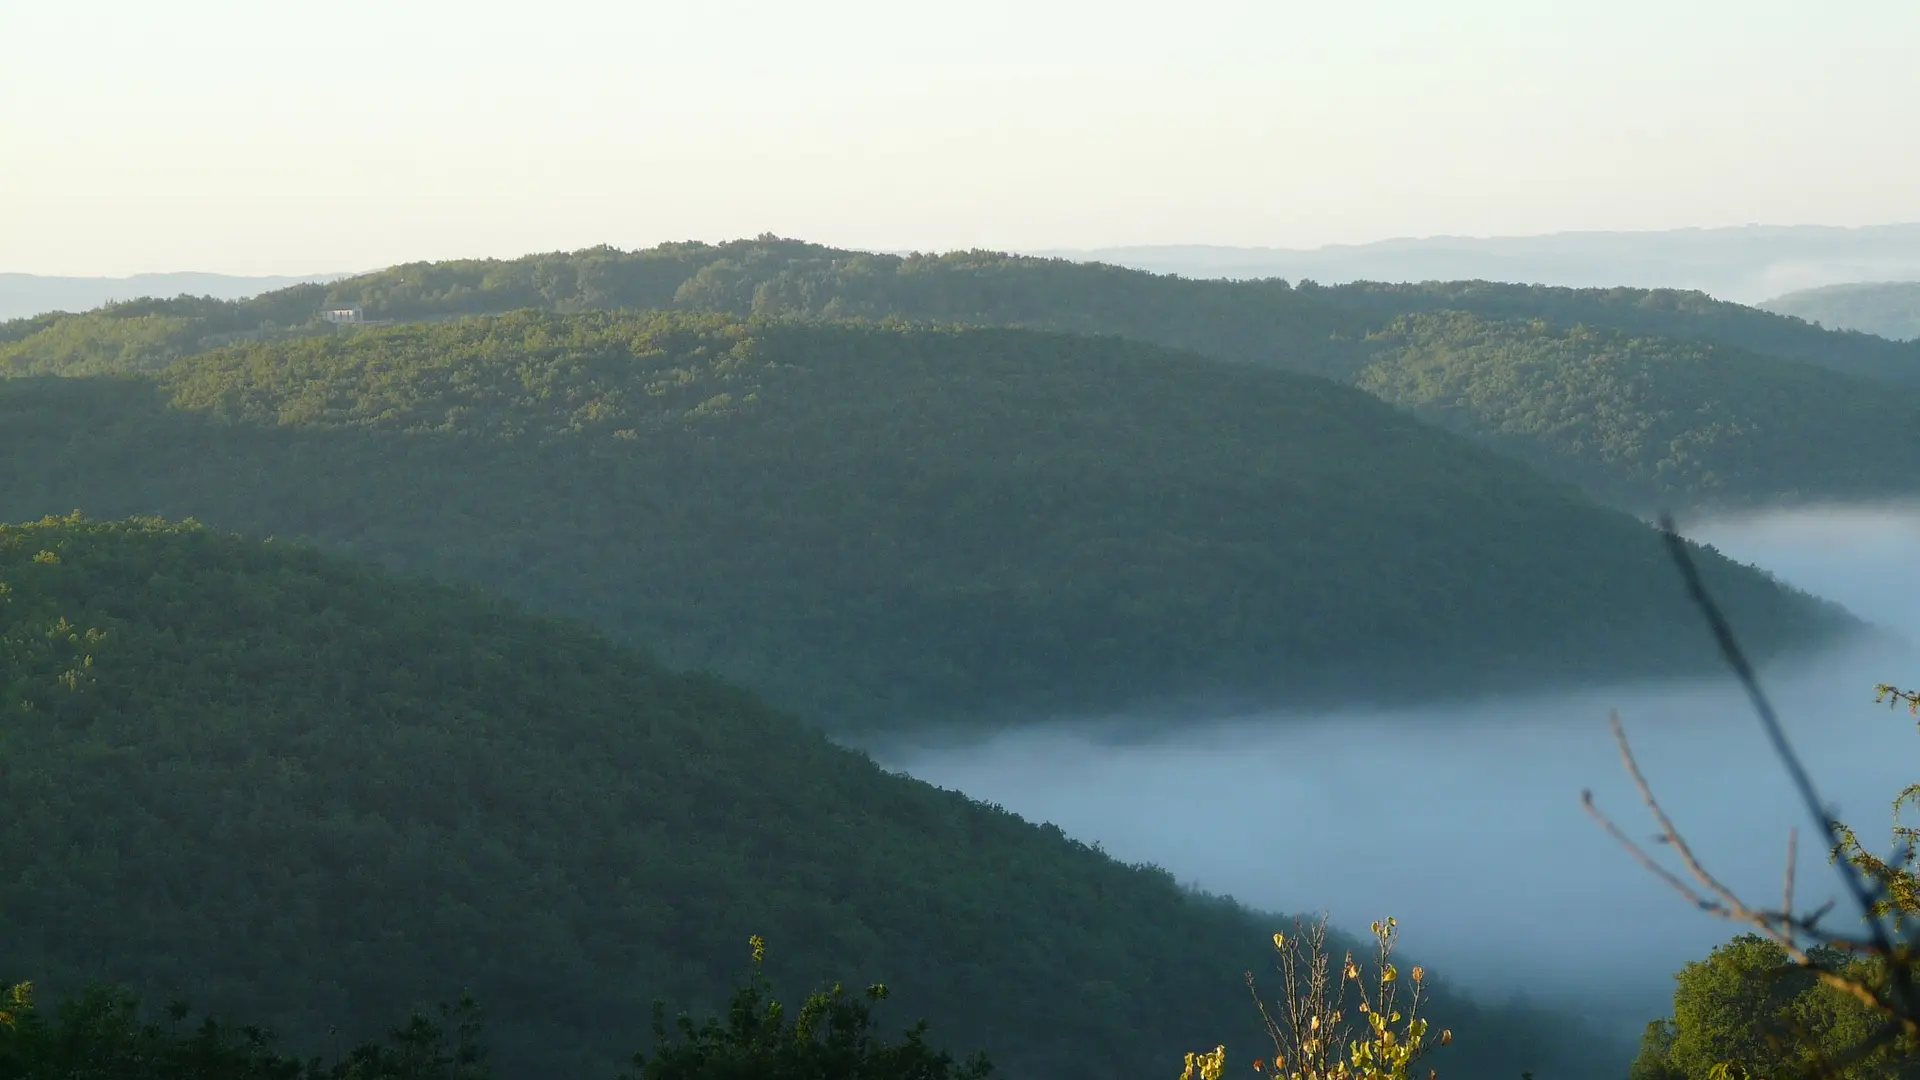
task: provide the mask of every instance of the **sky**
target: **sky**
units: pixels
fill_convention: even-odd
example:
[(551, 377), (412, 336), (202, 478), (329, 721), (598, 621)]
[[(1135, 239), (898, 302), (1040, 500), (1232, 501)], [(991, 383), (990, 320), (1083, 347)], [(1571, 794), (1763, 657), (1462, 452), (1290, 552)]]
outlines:
[(1910, 0), (1686, 0), (1451, 0), (1182, 0), (808, 0), (542, 0), (330, 0), (325, 4), (242, 0), (17, 0), (0, 4), (0, 271), (97, 276), (184, 269), (250, 274), (352, 271), (412, 260), (774, 234), (876, 250), (1040, 249), (1179, 243), (1307, 247), (1397, 237), (1765, 224), (1863, 225), (1920, 220), (1920, 66), (1910, 62), (1920, 11)]

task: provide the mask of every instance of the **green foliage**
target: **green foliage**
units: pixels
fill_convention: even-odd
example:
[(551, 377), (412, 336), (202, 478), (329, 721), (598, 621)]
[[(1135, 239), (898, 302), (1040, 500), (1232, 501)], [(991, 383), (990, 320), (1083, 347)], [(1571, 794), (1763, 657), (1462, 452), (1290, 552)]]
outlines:
[(165, 1023), (142, 1018), (137, 997), (127, 991), (98, 986), (85, 989), (48, 1018), (36, 1008), (28, 987), (22, 983), (8, 992), (9, 1008), (0, 1014), (0, 1076), (25, 1080), (393, 1080), (491, 1080), (478, 1037), (477, 1007), (469, 998), (440, 1009), (438, 1018), (419, 1012), (379, 1041), (365, 1041), (331, 1063), (317, 1056), (302, 1060), (279, 1051), (270, 1032), (256, 1025), (236, 1027), (209, 1016), (189, 1025), (190, 1008), (181, 1001), (169, 1005)]
[[(1794, 963), (1782, 946), (1757, 934), (1745, 934), (1714, 950), (1707, 959), (1690, 963), (1677, 974), (1673, 1018), (1650, 1026), (1631, 1074), (1637, 1080), (1722, 1080), (1736, 1076), (1779, 1078), (1820, 1073), (1851, 1048), (1865, 1041), (1881, 1019), (1858, 999), (1821, 982), (1814, 971)], [(1913, 1057), (1913, 1046), (1895, 1043), (1837, 1072), (1847, 1080), (1884, 1080), (1920, 1076), (1920, 1058)], [(1813, 949), (1815, 964), (1828, 971), (1864, 975), (1863, 962), (1833, 949)]]
[(1619, 332), (1635, 338), (1664, 338), (1722, 346), (1761, 356), (1804, 363), (1857, 377), (1911, 386), (1920, 383), (1920, 343), (1894, 342), (1866, 334), (1822, 329), (1796, 317), (1719, 300), (1695, 291), (1629, 288), (1573, 288), (1472, 281), (1408, 284), (1356, 283), (1318, 291), (1314, 295), (1336, 305), (1387, 317), (1453, 310), (1497, 321), (1543, 321), (1564, 328), (1580, 325)]
[(1758, 306), (1765, 310), (1834, 329), (1856, 331), (1898, 341), (1920, 340), (1920, 282), (1882, 282), (1833, 285), (1788, 293)]
[[(226, 348), (178, 362), (158, 375), (164, 400), (134, 381), (0, 380), (0, 519), (84, 508), (96, 513), (190, 516), (249, 533), (301, 538), (371, 556), (409, 573), (483, 586), (648, 646), (673, 665), (716, 670), (840, 730), (1188, 703), (1418, 701), (1482, 691), (1705, 670), (1717, 663), (1710, 639), (1697, 631), (1652, 530), (1345, 387), (1248, 365), (1223, 364), (1134, 342), (1031, 332), (775, 323), (721, 317), (519, 314)], [(1852, 625), (1840, 614), (1707, 553), (1709, 579), (1764, 654)]]
[[(363, 1041), (331, 1062), (318, 1055), (301, 1060), (280, 1050), (272, 1033), (256, 1025), (237, 1027), (210, 1016), (189, 1024), (190, 1007), (179, 1000), (168, 1006), (164, 1022), (143, 1018), (136, 995), (112, 987), (90, 986), (47, 1017), (36, 1008), (30, 985), (18, 984), (5, 991), (6, 1008), (0, 1011), (0, 1076), (25, 1080), (474, 1080), (492, 1080), (477, 1005), (469, 995), (431, 1015), (420, 1011), (380, 1040)], [(963, 1065), (927, 1042), (928, 1022), (919, 1020), (896, 1042), (878, 1037), (873, 1029), (873, 1006), (890, 995), (883, 984), (874, 984), (861, 996), (848, 995), (839, 984), (810, 994), (790, 1019), (760, 967), (764, 947), (755, 937), (753, 975), (734, 993), (724, 1026), (713, 1018), (698, 1026), (683, 1012), (669, 1031), (664, 1003), (654, 1004), (654, 1052), (635, 1054), (628, 1075), (633, 1080), (727, 1080), (744, 1076), (780, 1080), (985, 1080), (994, 1072), (985, 1055), (977, 1053)]]
[(1127, 337), (1226, 359), (1353, 381), (1632, 510), (1658, 505), (1682, 510), (1746, 500), (1913, 493), (1918, 438), (1878, 422), (1899, 400), (1844, 376), (1910, 385), (1920, 381), (1920, 345), (1820, 329), (1791, 318), (1672, 290), (1550, 288), (1477, 282), (1291, 288), (1285, 281), (1192, 281), (1105, 266), (975, 251), (901, 257), (853, 252), (765, 237), (715, 246), (677, 243), (634, 253), (602, 248), (516, 259), (412, 264), (325, 285), (305, 285), (233, 303), (191, 298), (112, 305), (88, 315), (0, 324), (0, 372), (75, 374), (156, 371), (179, 356), (237, 340), (360, 334), (316, 321), (325, 306), (358, 305), (374, 318), (419, 321), (531, 308), (555, 311), (659, 309), (811, 319), (865, 318), (1018, 327)]
[[(1233, 980), (1255, 952), (1265, 917), (1181, 890), (1164, 871), (1122, 865), (1054, 830), (894, 774), (709, 677), (675, 674), (570, 623), (532, 617), (501, 601), (406, 580), (286, 544), (249, 542), (189, 524), (63, 520), (0, 528), (0, 580), (9, 586), (0, 637), (37, 643), (53, 615), (101, 632), (90, 682), (51, 685), (73, 647), (9, 655), (0, 682), (29, 686), (37, 708), (1, 710), (0, 957), (58, 998), (105, 980), (163, 1000), (182, 993), (222, 1014), (258, 1017), (303, 1053), (327, 1046), (329, 1028), (365, 1032), (464, 986), (496, 1009), (489, 1039), (505, 1076), (608, 1075), (629, 1057), (652, 1000), (719, 1005), (732, 976), (715, 962), (748, 926), (793, 942), (774, 979), (807, 986), (854, 967), (904, 987), (900, 1004), (1021, 1075), (1075, 1078), (1163, 1060), (1242, 1001)], [(1523, 1032), (1503, 1014), (1455, 1000), (1465, 1025)]]
[(885, 984), (871, 984), (862, 995), (848, 994), (840, 984), (811, 993), (790, 1017), (763, 972), (764, 944), (754, 937), (754, 968), (748, 983), (735, 991), (723, 1023), (713, 1017), (698, 1026), (683, 1012), (670, 1031), (663, 1006), (656, 1004), (653, 1025), (656, 1046), (652, 1053), (636, 1054), (629, 1076), (636, 1080), (732, 1080), (749, 1077), (777, 1080), (986, 1080), (994, 1071), (983, 1053), (962, 1064), (926, 1043), (927, 1021), (919, 1021), (894, 1043), (875, 1034), (872, 1008), (890, 995)]
[[(360, 305), (370, 318), (422, 321), (533, 308), (564, 313), (606, 309), (663, 310), (826, 319), (858, 318), (1023, 327), (1117, 335), (1230, 356), (1306, 352), (1282, 366), (1323, 363), (1321, 342), (1360, 334), (1364, 322), (1345, 312), (1301, 298), (1284, 282), (1230, 283), (1185, 281), (1113, 267), (975, 251), (904, 257), (846, 251), (793, 241), (764, 238), (718, 245), (672, 244), (633, 253), (601, 248), (516, 259), (409, 264), (323, 286), (301, 286), (242, 301), (145, 301), (111, 306), (94, 315), (0, 323), (0, 372), (77, 374), (100, 372), (93, 355), (120, 347), (115, 321), (158, 316), (190, 320), (209, 335), (201, 348), (218, 343), (217, 334), (259, 333), (288, 334), (313, 329), (319, 310), (342, 305)], [(157, 370), (176, 355), (170, 351), (128, 349), (116, 371)]]
[(1868, 497), (1909, 492), (1920, 469), (1920, 433), (1907, 422), (1906, 403), (1881, 385), (1724, 346), (1574, 326), (1563, 330), (1542, 321), (1496, 321), (1451, 312), (1402, 318), (1369, 339), (1375, 355), (1354, 381), (1358, 387), (1443, 427), (1481, 441), (1613, 503), (1645, 509), (1676, 505), (1711, 506), (1799, 498)]
[(108, 311), (47, 320), (43, 328), (12, 343), (0, 345), (0, 369), (12, 375), (55, 374), (78, 376), (153, 369), (202, 347), (205, 339), (202, 320), (158, 314), (134, 316)]
[[(1891, 837), (1894, 853), (1889, 859), (1876, 856), (1863, 845), (1853, 827), (1837, 822), (1833, 823), (1839, 840), (1831, 854), (1834, 859), (1844, 859), (1878, 888), (1880, 894), (1874, 905), (1873, 916), (1886, 919), (1896, 931), (1909, 925), (1910, 921), (1920, 916), (1920, 827), (1901, 823), (1902, 810), (1920, 808), (1920, 782), (1904, 787), (1891, 802), (1892, 822)], [(1912, 715), (1920, 715), (1920, 692), (1909, 691), (1887, 684), (1876, 686), (1876, 703), (1905, 704)]]
[(1672, 1053), (1675, 1036), (1674, 1022), (1668, 1018), (1648, 1022), (1637, 1053), (1628, 1071), (1629, 1080), (1685, 1080), (1685, 1076), (1672, 1065)]
[[(1419, 1015), (1427, 988), (1424, 968), (1414, 965), (1404, 981), (1391, 958), (1398, 939), (1397, 921), (1391, 917), (1370, 926), (1376, 949), (1371, 970), (1365, 972), (1350, 950), (1341, 959), (1337, 977), (1330, 974), (1332, 955), (1327, 946), (1327, 925), (1324, 917), (1315, 924), (1296, 919), (1294, 935), (1273, 934), (1283, 985), (1283, 997), (1271, 1009), (1260, 999), (1251, 973), (1246, 977), (1274, 1050), (1271, 1062), (1255, 1059), (1253, 1070), (1277, 1080), (1407, 1080), (1414, 1063), (1433, 1050), (1452, 1043), (1451, 1029), (1428, 1041), (1429, 1020)], [(1221, 1080), (1226, 1050), (1219, 1046), (1211, 1055), (1188, 1054), (1183, 1080)], [(1399, 1010), (1402, 989), (1410, 985), (1405, 1015)]]

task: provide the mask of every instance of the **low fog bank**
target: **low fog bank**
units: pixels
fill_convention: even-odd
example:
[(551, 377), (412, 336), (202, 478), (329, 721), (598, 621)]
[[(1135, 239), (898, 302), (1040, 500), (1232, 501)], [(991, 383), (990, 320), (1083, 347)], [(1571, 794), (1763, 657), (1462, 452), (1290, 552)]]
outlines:
[(1860, 617), (1920, 642), (1920, 500), (1867, 504), (1807, 506), (1786, 510), (1719, 517), (1688, 523), (1681, 528), (1692, 539), (1715, 546), (1729, 557), (1765, 568), (1780, 579), (1802, 589), (1841, 602)]
[[(1751, 898), (1777, 904), (1787, 830), (1801, 825), (1800, 896), (1815, 903), (1838, 893), (1838, 879), (1738, 686), (1729, 677), (1622, 687), (1460, 706), (1300, 715), (1278, 711), (1190, 724), (1158, 737), (1115, 741), (1087, 721), (996, 735), (969, 745), (876, 748), (881, 763), (1062, 828), (1124, 860), (1157, 863), (1185, 881), (1261, 909), (1328, 913), (1349, 931), (1390, 913), (1400, 918), (1407, 953), (1456, 984), (1495, 1000), (1520, 992), (1542, 1004), (1571, 1004), (1627, 1033), (1666, 1009), (1673, 971), (1733, 934), (1732, 927), (1692, 909), (1633, 862), (1583, 811), (1579, 795), (1586, 787), (1632, 836), (1650, 840), (1654, 829), (1622, 767), (1606, 718), (1617, 710), (1652, 785), (1709, 868)], [(1694, 523), (1687, 533), (1897, 632), (1773, 665), (1763, 677), (1824, 797), (1870, 841), (1886, 841), (1890, 798), (1916, 777), (1920, 745), (1911, 717), (1872, 704), (1876, 682), (1919, 683), (1920, 506), (1803, 509)]]

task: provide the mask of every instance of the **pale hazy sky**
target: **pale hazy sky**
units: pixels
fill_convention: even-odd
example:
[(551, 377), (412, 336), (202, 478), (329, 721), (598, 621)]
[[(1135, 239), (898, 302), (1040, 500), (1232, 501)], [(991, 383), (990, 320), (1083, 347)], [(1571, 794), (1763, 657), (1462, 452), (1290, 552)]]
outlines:
[(1855, 225), (1920, 220), (1920, 4), (1910, 0), (1262, 0), (966, 0), (697, 0), (458, 0), (0, 0), (0, 270), (94, 275), (184, 269), (250, 273), (354, 270), (418, 259), (774, 233), (880, 249), (1039, 248), (1178, 242), (1299, 246), (1443, 233), (1479, 235), (1765, 223)]

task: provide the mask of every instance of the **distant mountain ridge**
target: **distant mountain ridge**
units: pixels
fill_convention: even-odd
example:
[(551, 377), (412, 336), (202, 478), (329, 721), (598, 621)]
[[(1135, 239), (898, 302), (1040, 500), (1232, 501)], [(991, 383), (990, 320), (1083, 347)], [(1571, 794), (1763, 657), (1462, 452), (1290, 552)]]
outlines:
[(1920, 341), (1920, 280), (1912, 281), (1864, 282), (1834, 285), (1788, 293), (1758, 305), (1763, 310), (1798, 318), (1830, 328), (1856, 331), (1899, 341)]
[(47, 276), (21, 273), (0, 273), (0, 320), (30, 317), (56, 311), (83, 312), (113, 302), (150, 297), (209, 296), (224, 300), (239, 299), (300, 284), (333, 281), (352, 276), (348, 273), (248, 276), (186, 271), (137, 274), (124, 277)]
[(1920, 223), (1851, 228), (1820, 226), (1766, 226), (1650, 231), (1565, 232), (1533, 236), (1397, 238), (1368, 243), (1301, 249), (1196, 245), (1133, 246), (1037, 251), (1032, 254), (1100, 262), (1192, 277), (1310, 279), (1326, 284), (1360, 281), (1408, 282), (1474, 280), (1584, 288), (1640, 287), (1699, 290), (1721, 299), (1751, 304), (1790, 290), (1863, 280), (1920, 277)]

